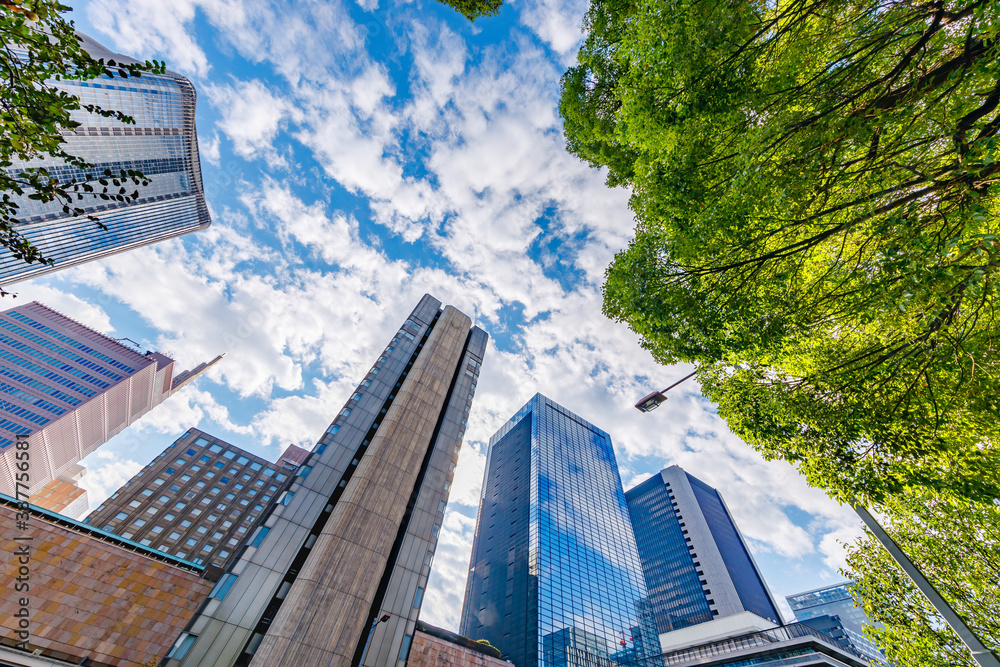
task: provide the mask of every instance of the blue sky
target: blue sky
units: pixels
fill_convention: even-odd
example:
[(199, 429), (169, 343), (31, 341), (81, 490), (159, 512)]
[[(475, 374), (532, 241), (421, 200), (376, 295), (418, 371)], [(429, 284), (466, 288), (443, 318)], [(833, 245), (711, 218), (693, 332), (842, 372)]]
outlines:
[(470, 314), (491, 338), (422, 615), (429, 622), (457, 630), (487, 439), (538, 390), (610, 432), (627, 488), (673, 462), (721, 489), (777, 597), (841, 580), (842, 545), (861, 533), (858, 520), (804, 482), (787, 464), (765, 461), (729, 432), (692, 381), (675, 389), (666, 405), (648, 416), (631, 407), (637, 398), (689, 373), (690, 367), (657, 368), (631, 332), (600, 315), (603, 270), (632, 234), (627, 191), (605, 187), (604, 176), (565, 152), (557, 110), (559, 76), (575, 59), (586, 1), (515, 0), (496, 17), (471, 24), (437, 1), (356, 0), (95, 0), (74, 5), (77, 26), (121, 54), (160, 59), (192, 80), (199, 92), (198, 125), (204, 181), (214, 223), (209, 230), (20, 285), (18, 301), (39, 300), (100, 330), (175, 356), (182, 368), (227, 352), (220, 365), (88, 458), (86, 483), (95, 506), (191, 425), (272, 459), (290, 442), (310, 447), (421, 294), (428, 292)]

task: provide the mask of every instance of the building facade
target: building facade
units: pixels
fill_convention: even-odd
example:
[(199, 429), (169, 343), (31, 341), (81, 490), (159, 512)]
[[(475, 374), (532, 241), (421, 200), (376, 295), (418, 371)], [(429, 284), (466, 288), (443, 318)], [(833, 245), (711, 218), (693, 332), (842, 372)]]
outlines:
[[(289, 485), (297, 467), (273, 463), (192, 427), (86, 518), (84, 522), (147, 546), (195, 563), (224, 568), (230, 557), (249, 536)], [(298, 458), (309, 452), (293, 445), (282, 456), (281, 462)]]
[(173, 359), (156, 352), (142, 353), (58, 313), (36, 301), (0, 312), (0, 492), (14, 497), (17, 468), (14, 441), (26, 439), (30, 444), (30, 465), (27, 493), (53, 511), (63, 511), (45, 486), (57, 479), (65, 483), (55, 496), (80, 505), (79, 495), (73, 496), (65, 485), (74, 485), (80, 475), (79, 461), (197, 376), (188, 372), (175, 381)]
[[(216, 583), (205, 577), (203, 567), (39, 508), (33, 510), (25, 521), (22, 506), (9, 497), (0, 495), (0, 557), (9, 566), (0, 569), (0, 586), (10, 593), (0, 596), (0, 665), (23, 667), (75, 665), (126, 667), (155, 664), (167, 651)], [(27, 560), (26, 573), (20, 571), (17, 563)]]
[(780, 626), (781, 617), (766, 585), (726, 505), (718, 491), (676, 466), (671, 466), (625, 493), (648, 588), (650, 605), (660, 633), (666, 633), (748, 611)]
[[(151, 181), (148, 186), (135, 186), (140, 196), (126, 203), (94, 197), (73, 202), (86, 213), (78, 216), (66, 216), (59, 201), (43, 203), (19, 196), (16, 230), (34, 244), (55, 265), (27, 264), (6, 251), (0, 253), (0, 285), (7, 285), (208, 227), (211, 221), (204, 196), (195, 124), (196, 93), (190, 82), (179, 74), (169, 72), (125, 79), (104, 77), (86, 81), (62, 80), (57, 86), (80, 99), (82, 104), (94, 104), (132, 116), (134, 125), (81, 110), (72, 115), (80, 125), (66, 140), (65, 151), (94, 165), (87, 173), (50, 158), (15, 163), (5, 169), (13, 176), (28, 167), (45, 167), (53, 177), (94, 181), (104, 178), (106, 168), (117, 176), (121, 170), (139, 170)], [(84, 49), (94, 57), (132, 64), (137, 60), (111, 52), (87, 36), (81, 35)], [(107, 229), (102, 229), (87, 216), (96, 216)]]
[(460, 634), (476, 640), (486, 639), (518, 667), (587, 665), (601, 667), (660, 653), (655, 630), (645, 609), (646, 588), (611, 440), (608, 434), (538, 393), (491, 438), (462, 615)]
[(797, 620), (806, 622), (824, 616), (837, 617), (844, 629), (851, 645), (875, 664), (886, 664), (886, 658), (877, 646), (864, 636), (864, 628), (872, 624), (864, 612), (862, 607), (856, 604), (848, 588), (851, 582), (820, 588), (802, 593), (785, 596)]
[(425, 295), (375, 362), (297, 472), (283, 500), (236, 555), (200, 614), (189, 624), (168, 655), (165, 665), (348, 665), (361, 663), (370, 667), (405, 666), (413, 640), (417, 620), (488, 336), (457, 310)]

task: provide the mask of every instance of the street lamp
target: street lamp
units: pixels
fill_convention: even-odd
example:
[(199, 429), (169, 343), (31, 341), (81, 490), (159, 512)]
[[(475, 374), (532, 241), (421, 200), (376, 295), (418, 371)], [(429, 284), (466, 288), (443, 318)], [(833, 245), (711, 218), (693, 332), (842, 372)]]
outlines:
[[(1000, 661), (995, 654), (986, 647), (938, 592), (862, 504), (854, 498), (849, 504), (890, 555), (969, 649), (978, 667), (1000, 667)], [(645, 413), (651, 411), (667, 400), (665, 393), (672, 388), (694, 376), (693, 372), (661, 391), (651, 393), (638, 402), (635, 407)]]
[(379, 624), (387, 622), (390, 618), (390, 614), (386, 613), (379, 618), (375, 619), (370, 627), (369, 633), (367, 637), (366, 642), (359, 665), (363, 666), (364, 662), (371, 639), (375, 629)]
[(674, 383), (662, 391), (656, 391), (649, 394), (636, 403), (635, 407), (642, 412), (646, 413), (650, 412), (658, 407), (667, 400), (666, 392), (695, 375), (695, 371)]

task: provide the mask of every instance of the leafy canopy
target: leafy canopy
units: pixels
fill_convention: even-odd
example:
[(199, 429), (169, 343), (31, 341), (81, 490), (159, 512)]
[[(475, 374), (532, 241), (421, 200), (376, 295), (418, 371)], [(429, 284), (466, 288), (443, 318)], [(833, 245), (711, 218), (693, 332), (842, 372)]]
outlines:
[[(59, 87), (59, 82), (65, 80), (88, 80), (100, 77), (121, 78), (140, 76), (143, 72), (160, 73), (165, 71), (162, 63), (148, 61), (144, 64), (118, 63), (113, 60), (95, 59), (83, 50), (80, 38), (63, 14), (71, 8), (52, 0), (0, 0), (0, 132), (0, 194), (0, 246), (26, 262), (53, 263), (18, 231), (18, 197), (61, 204), (64, 215), (80, 215), (85, 212), (74, 204), (88, 197), (123, 203), (138, 199), (138, 188), (128, 193), (128, 186), (147, 185), (149, 181), (137, 170), (122, 170), (116, 174), (107, 169), (98, 175), (89, 163), (65, 151), (66, 136), (80, 125), (81, 112), (88, 112), (125, 123), (135, 123), (132, 118), (118, 111), (81, 103), (80, 99)], [(38, 159), (75, 166), (80, 172), (75, 178), (59, 179), (42, 166), (26, 166), (27, 162)]]
[(471, 21), (481, 17), (487, 17), (497, 15), (503, 5), (503, 0), (439, 0), (444, 4), (450, 6)]
[(766, 455), (796, 462), (813, 483), (872, 504), (916, 486), (986, 501), (1000, 494), (1000, 433), (996, 283), (1000, 252), (1000, 41), (1000, 4), (986, 0), (592, 0), (578, 62), (563, 77), (560, 109), (570, 151), (606, 170), (609, 184), (630, 186), (637, 223), (635, 239), (607, 270), (604, 313), (631, 326), (659, 363), (695, 362), (703, 388), (736, 433)]

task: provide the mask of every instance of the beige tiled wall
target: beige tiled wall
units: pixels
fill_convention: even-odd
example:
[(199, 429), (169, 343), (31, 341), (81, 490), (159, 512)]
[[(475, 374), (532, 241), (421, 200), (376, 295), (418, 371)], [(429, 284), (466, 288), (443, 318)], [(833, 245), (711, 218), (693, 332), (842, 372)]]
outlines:
[(417, 631), (414, 635), (406, 667), (509, 667), (509, 662), (451, 643), (439, 638)]
[[(72, 657), (75, 662), (85, 657), (96, 663), (127, 666), (144, 662), (155, 656), (163, 657), (213, 586), (196, 573), (136, 553), (62, 526), (33, 517), (26, 532), (17, 528), (13, 509), (4, 505), (0, 510), (0, 625), (4, 643), (16, 642), (18, 598), (26, 595), (30, 601), (29, 650), (41, 649), (50, 656)], [(20, 544), (30, 545), (29, 579), (30, 591), (18, 594), (14, 588), (19, 566), (16, 552)], [(31, 536), (31, 542), (17, 542), (14, 537)]]

